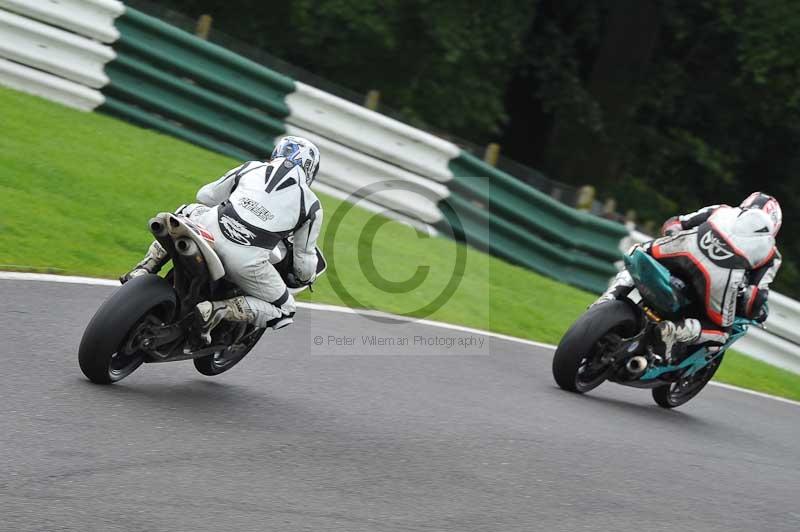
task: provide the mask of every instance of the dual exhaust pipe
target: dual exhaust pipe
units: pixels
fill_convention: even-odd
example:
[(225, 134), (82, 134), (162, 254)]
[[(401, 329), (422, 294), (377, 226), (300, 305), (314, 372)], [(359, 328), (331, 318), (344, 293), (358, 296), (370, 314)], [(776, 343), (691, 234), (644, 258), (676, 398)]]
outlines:
[(156, 217), (151, 219), (148, 223), (150, 231), (155, 237), (160, 238), (166, 237), (168, 232), (166, 226), (163, 222), (161, 218)]
[[(149, 228), (152, 234), (157, 238), (167, 238), (169, 231), (167, 224), (174, 230), (180, 226), (180, 221), (173, 216), (167, 216), (166, 224), (163, 216), (151, 218), (149, 224)], [(179, 237), (174, 240), (175, 244), (175, 248), (180, 255), (187, 256), (192, 256), (199, 253), (198, 245), (190, 238), (186, 237)]]
[[(164, 216), (162, 215), (150, 219), (148, 223), (151, 233), (157, 237), (166, 237), (168, 233), (168, 228), (164, 220)], [(179, 220), (173, 216), (169, 214), (167, 223), (174, 229), (177, 229), (180, 225)]]

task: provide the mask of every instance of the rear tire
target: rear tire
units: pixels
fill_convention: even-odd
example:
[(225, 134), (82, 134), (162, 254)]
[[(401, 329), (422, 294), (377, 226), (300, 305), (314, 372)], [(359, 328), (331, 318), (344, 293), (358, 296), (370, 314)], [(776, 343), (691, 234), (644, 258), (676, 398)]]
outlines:
[[(598, 386), (606, 379), (606, 368), (591, 369), (597, 357), (603, 354), (597, 352), (597, 343), (611, 333), (615, 333), (621, 336), (633, 336), (638, 330), (640, 317), (630, 303), (619, 300), (598, 304), (586, 311), (570, 328), (561, 340), (554, 355), (552, 369), (555, 382), (563, 389), (578, 393), (585, 393)], [(592, 372), (587, 375), (587, 369)]]
[(657, 387), (652, 389), (652, 396), (654, 400), (659, 406), (669, 409), (683, 405), (699, 394), (713, 377), (722, 362), (724, 354), (710, 364), (700, 370), (703, 374), (695, 377), (696, 381), (691, 383), (684, 389), (680, 389), (680, 382), (672, 383)]
[(163, 279), (156, 275), (148, 274), (128, 281), (114, 292), (98, 309), (85, 330), (79, 348), (79, 364), (82, 371), (89, 380), (98, 384), (108, 384), (122, 380), (138, 368), (144, 360), (144, 354), (133, 349), (125, 349), (130, 346), (131, 333), (150, 315), (154, 315), (163, 321), (171, 320), (176, 304), (176, 296), (172, 287)]
[(242, 360), (252, 349), (267, 329), (260, 329), (254, 330), (256, 327), (250, 326), (247, 333), (252, 334), (238, 352), (232, 353), (230, 347), (223, 352), (218, 354), (201, 357), (193, 360), (195, 367), (199, 373), (208, 376), (214, 376), (225, 372), (232, 368)]

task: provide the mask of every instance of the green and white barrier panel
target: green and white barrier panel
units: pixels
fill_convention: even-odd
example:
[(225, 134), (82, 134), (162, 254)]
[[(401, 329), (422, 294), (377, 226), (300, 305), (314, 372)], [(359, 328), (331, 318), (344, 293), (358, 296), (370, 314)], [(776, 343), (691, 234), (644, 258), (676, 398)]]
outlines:
[(115, 58), (115, 52), (106, 44), (116, 40), (119, 34), (114, 25), (114, 19), (124, 11), (123, 3), (113, 0), (61, 0), (54, 2), (31, 0), (0, 0), (0, 84), (52, 100), (82, 110), (93, 110), (103, 103), (104, 97), (99, 90), (109, 82), (104, 70), (104, 65)]

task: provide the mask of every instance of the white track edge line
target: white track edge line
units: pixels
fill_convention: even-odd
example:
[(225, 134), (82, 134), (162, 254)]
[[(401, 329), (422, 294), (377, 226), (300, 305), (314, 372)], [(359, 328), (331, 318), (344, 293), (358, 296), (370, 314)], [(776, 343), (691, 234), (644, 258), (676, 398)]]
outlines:
[(114, 286), (120, 286), (119, 281), (107, 279), (64, 275), (32, 273), (0, 271), (0, 280), (38, 281), (74, 284)]
[[(298, 302), (299, 307), (313, 310), (354, 314), (360, 314), (418, 323), (428, 326), (442, 328), (486, 336), (542, 348), (555, 349), (555, 345), (458, 325), (429, 320), (411, 318), (378, 311), (355, 309), (326, 304)], [(18, 272), (6, 272), (0, 271), (0, 280), (34, 281), (106, 286), (119, 286), (119, 281), (99, 278)], [(793, 405), (800, 406), (800, 401), (780, 397), (715, 381), (708, 383), (718, 387), (780, 402)]]
[(298, 301), (297, 305), (302, 308), (307, 308), (313, 310), (354, 314), (383, 318), (435, 327), (448, 329), (472, 334), (476, 334), (508, 341), (549, 349), (556, 349), (555, 345), (512, 336), (485, 330), (448, 323), (393, 314), (385, 312), (365, 309), (356, 309), (327, 304), (303, 302)]
[(790, 399), (772, 395), (765, 393), (756, 391), (717, 381), (712, 381), (708, 384), (718, 387), (751, 395), (758, 397), (770, 399), (781, 402), (797, 406), (800, 406), (800, 401)]

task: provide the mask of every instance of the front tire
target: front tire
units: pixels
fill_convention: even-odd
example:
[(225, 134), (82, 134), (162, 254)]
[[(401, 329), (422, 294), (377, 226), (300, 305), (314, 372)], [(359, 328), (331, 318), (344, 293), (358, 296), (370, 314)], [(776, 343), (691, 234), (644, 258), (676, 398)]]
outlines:
[(82, 371), (89, 380), (98, 384), (108, 384), (122, 380), (138, 368), (144, 360), (144, 354), (135, 348), (132, 336), (146, 320), (152, 316), (162, 321), (170, 320), (176, 306), (176, 296), (172, 287), (163, 279), (156, 275), (148, 274), (128, 281), (114, 292), (98, 309), (85, 330), (79, 348), (79, 364)]
[(669, 409), (683, 405), (692, 399), (702, 391), (706, 385), (713, 377), (722, 362), (724, 355), (722, 355), (700, 370), (701, 374), (694, 376), (691, 382), (687, 383), (683, 383), (679, 381), (661, 386), (652, 389), (652, 396), (654, 400), (659, 406)]
[(605, 381), (607, 368), (602, 366), (598, 360), (602, 354), (598, 344), (609, 335), (631, 336), (637, 332), (640, 318), (635, 309), (626, 301), (616, 300), (594, 306), (581, 315), (565, 334), (558, 346), (554, 355), (552, 370), (555, 381), (563, 389), (578, 393), (585, 393), (595, 388)]

